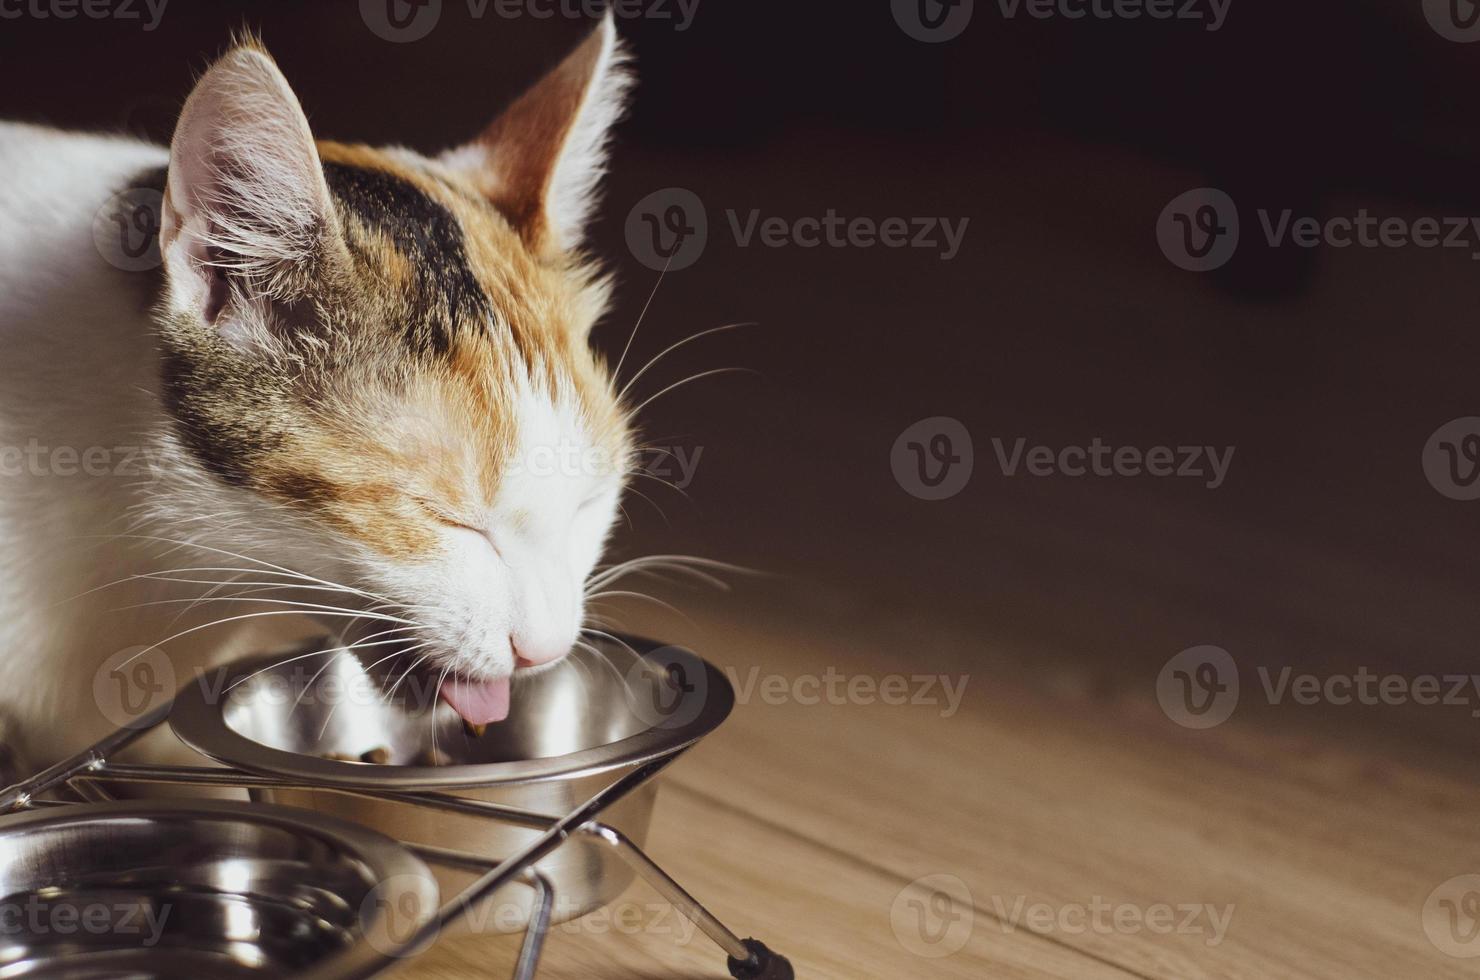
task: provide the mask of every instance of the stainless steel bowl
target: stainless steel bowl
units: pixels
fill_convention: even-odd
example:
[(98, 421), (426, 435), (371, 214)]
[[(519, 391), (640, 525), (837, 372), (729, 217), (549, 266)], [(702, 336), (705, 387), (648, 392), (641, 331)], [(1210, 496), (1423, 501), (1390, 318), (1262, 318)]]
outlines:
[(376, 833), (318, 815), (274, 807), (212, 801), (155, 801), (73, 805), (0, 817), (0, 978), (162, 978), (190, 980), (292, 975), (319, 980), (364, 977), (406, 951), (405, 942), (437, 909), (438, 893), (427, 866), (399, 845)]
[[(601, 644), (595, 652), (577, 652), (550, 668), (516, 676), (510, 716), (478, 737), (468, 734), (452, 708), (438, 702), (433, 683), (376, 674), (357, 658), (326, 647), (255, 659), (188, 685), (176, 698), (170, 724), (182, 740), (211, 759), (251, 772), (360, 791), (437, 791), (561, 818), (627, 771), (692, 744), (720, 724), (734, 707), (734, 690), (721, 672), (687, 651), (635, 639)], [(498, 860), (538, 837), (536, 830), (399, 802), (317, 790), (254, 790), (259, 797), (349, 819), (404, 841), (458, 850)], [(555, 885), (557, 922), (584, 914), (610, 902), (631, 883), (633, 872), (600, 845), (575, 838), (535, 866)], [(601, 818), (640, 845), (645, 843), (657, 790), (651, 782), (620, 801)], [(482, 931), (513, 931), (524, 927), (528, 895), (497, 897), (498, 907), (483, 907), (468, 917)], [(437, 868), (444, 895), (471, 883), (472, 873)], [(378, 749), (387, 750), (391, 764), (375, 765), (344, 761)], [(424, 764), (432, 749), (445, 756), (444, 765)]]

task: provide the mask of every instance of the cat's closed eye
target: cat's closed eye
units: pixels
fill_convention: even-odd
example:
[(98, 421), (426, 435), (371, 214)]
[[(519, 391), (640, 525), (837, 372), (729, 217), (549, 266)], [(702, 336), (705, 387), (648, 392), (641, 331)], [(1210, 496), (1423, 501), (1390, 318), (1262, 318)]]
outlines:
[(436, 522), (450, 528), (470, 531), (482, 535), (486, 533), (485, 529), (478, 526), (471, 517), (461, 516), (434, 501), (416, 496), (414, 503)]

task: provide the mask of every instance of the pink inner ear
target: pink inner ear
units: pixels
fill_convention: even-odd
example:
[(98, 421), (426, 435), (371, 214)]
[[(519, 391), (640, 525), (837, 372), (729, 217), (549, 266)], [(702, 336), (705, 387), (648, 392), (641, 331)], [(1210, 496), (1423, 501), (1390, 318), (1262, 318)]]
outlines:
[(188, 98), (172, 140), (161, 244), (169, 271), (208, 323), (220, 322), (230, 296), (226, 278), (211, 268), (223, 254), (249, 283), (283, 282), (282, 275), (318, 255), (326, 230), (334, 228), (334, 214), (316, 145), (295, 95), (269, 56), (253, 46), (231, 50), (205, 73)]
[(200, 275), (206, 282), (207, 293), (203, 308), (203, 315), (207, 323), (215, 325), (225, 309), (229, 295), (229, 285), (218, 264), (220, 253), (218, 249), (206, 247), (203, 260), (197, 264)]
[(575, 124), (602, 57), (603, 40), (599, 32), (587, 40), (558, 67), (522, 96), (478, 138), (488, 149), (495, 203), (508, 214), (515, 225), (536, 235), (544, 232), (546, 196), (563, 148)]

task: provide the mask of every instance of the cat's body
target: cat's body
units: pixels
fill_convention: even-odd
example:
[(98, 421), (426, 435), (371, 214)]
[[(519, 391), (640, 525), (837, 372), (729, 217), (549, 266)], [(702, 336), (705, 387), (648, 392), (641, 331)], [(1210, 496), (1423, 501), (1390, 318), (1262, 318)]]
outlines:
[[(626, 415), (585, 337), (604, 306), (607, 288), (574, 253), (623, 88), (611, 20), (472, 144), (433, 160), (404, 151), (314, 142), (287, 83), (255, 44), (234, 49), (201, 80), (186, 106), (172, 148), (22, 125), (0, 125), (0, 427), (0, 711), (17, 722), (37, 765), (79, 748), (118, 724), (99, 670), (122, 650), (167, 654), (176, 681), (243, 648), (224, 628), (189, 632), (215, 619), (310, 606), (330, 623), (373, 608), (372, 628), (398, 629), (454, 687), (442, 693), (470, 721), (496, 720), (506, 711), (512, 670), (557, 660), (581, 628), (582, 585), (597, 560), (614, 513), (630, 443)], [(160, 268), (120, 260), (105, 242), (118, 192), (165, 193), (159, 221)], [(539, 471), (532, 459), (568, 458), (573, 447), (607, 465)], [(241, 602), (193, 604), (217, 583)], [(234, 625), (275, 625), (269, 615)]]
[[(31, 754), (46, 762), (77, 741), (79, 726), (95, 737), (109, 724), (92, 704), (94, 672), (111, 653), (159, 629), (162, 606), (130, 612), (117, 607), (153, 600), (135, 586), (84, 594), (137, 570), (138, 543), (105, 537), (125, 531), (143, 472), (104, 478), (59, 475), (56, 456), (94, 447), (142, 446), (168, 427), (157, 397), (158, 353), (148, 309), (147, 280), (108, 263), (93, 244), (93, 217), (115, 191), (128, 187), (137, 175), (166, 165), (168, 151), (133, 141), (0, 124), (0, 168), (9, 176), (0, 188), (0, 351), (0, 487), (0, 643), (0, 697), (25, 734)], [(109, 469), (138, 469), (113, 456)]]

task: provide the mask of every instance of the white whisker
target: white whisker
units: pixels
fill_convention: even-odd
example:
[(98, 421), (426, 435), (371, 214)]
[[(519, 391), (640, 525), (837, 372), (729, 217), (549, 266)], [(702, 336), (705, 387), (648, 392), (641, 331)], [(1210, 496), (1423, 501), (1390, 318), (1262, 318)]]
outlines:
[(683, 339), (671, 345), (654, 357), (628, 380), (617, 396), (619, 401), (624, 398), (633, 385), (653, 367), (667, 355), (691, 343), (707, 336), (748, 326), (755, 326), (755, 322), (742, 322), (724, 325), (701, 331)]

